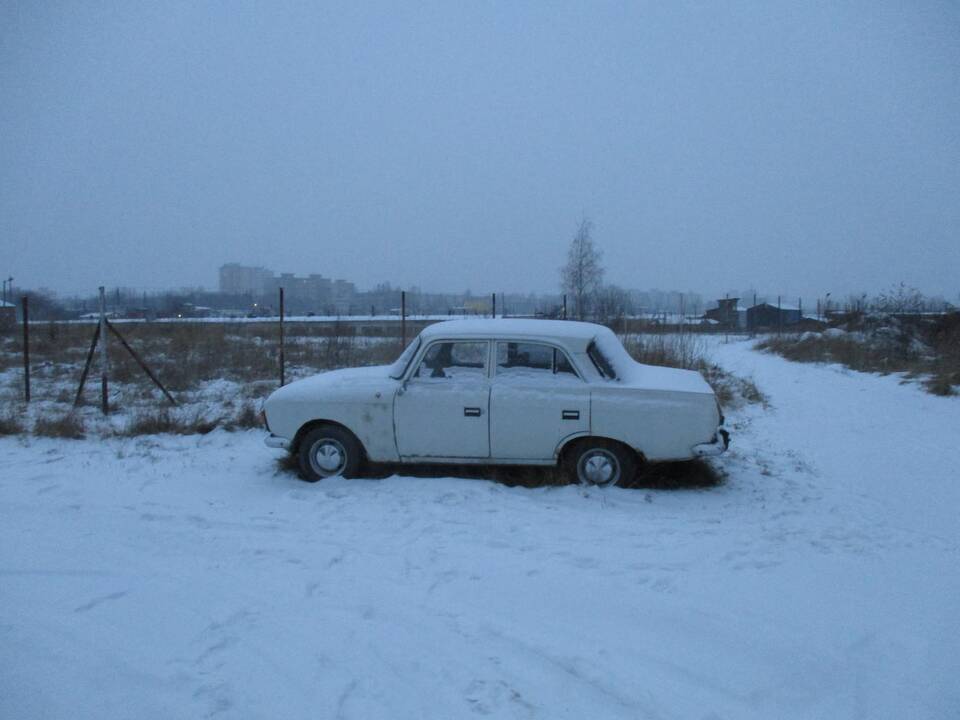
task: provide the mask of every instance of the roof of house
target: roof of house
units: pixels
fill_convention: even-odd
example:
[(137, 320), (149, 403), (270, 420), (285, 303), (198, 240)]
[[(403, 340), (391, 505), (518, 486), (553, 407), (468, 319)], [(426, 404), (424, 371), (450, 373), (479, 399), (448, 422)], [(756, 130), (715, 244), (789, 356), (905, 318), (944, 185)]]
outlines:
[(15, 308), (16, 306), (15, 304), (0, 300), (0, 307), (4, 307)]
[[(783, 311), (798, 311), (799, 309), (797, 306), (788, 304), (779, 304), (779, 309)], [(778, 309), (778, 305), (774, 303), (765, 302), (763, 303), (759, 303), (752, 307), (756, 308), (761, 307), (769, 307), (774, 309)]]

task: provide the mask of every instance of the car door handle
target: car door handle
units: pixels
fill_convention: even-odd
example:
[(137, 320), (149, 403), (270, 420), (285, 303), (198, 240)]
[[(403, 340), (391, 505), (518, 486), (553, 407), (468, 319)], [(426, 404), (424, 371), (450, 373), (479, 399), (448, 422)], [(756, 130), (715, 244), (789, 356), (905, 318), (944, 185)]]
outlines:
[(469, 417), (478, 417), (482, 415), (482, 410), (478, 407), (464, 407), (464, 416)]
[(580, 414), (578, 410), (562, 410), (562, 420), (577, 420), (580, 418)]

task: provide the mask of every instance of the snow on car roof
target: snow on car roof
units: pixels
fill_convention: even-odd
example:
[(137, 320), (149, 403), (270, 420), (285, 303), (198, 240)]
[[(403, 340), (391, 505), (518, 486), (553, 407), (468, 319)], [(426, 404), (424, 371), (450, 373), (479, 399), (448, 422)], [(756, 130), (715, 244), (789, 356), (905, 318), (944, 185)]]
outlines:
[(583, 347), (599, 335), (610, 332), (608, 328), (592, 323), (573, 321), (537, 319), (503, 319), (478, 318), (474, 319), (460, 319), (440, 322), (427, 326), (420, 335), (425, 339), (436, 337), (521, 337), (554, 338)]

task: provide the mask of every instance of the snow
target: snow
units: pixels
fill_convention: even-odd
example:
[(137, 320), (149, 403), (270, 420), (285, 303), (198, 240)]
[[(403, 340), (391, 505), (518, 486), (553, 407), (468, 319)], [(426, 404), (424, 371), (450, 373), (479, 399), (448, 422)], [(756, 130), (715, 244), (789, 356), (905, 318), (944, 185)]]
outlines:
[(437, 337), (553, 338), (564, 341), (581, 350), (600, 333), (611, 332), (606, 328), (598, 324), (574, 321), (535, 319), (514, 319), (469, 318), (439, 322), (428, 326), (421, 332), (421, 337), (425, 340)]
[(960, 400), (931, 396), (892, 377), (858, 374), (833, 366), (796, 364), (751, 350), (749, 343), (712, 340), (710, 352), (722, 365), (755, 379), (771, 403), (727, 414), (734, 434), (730, 452), (717, 462), (729, 477), (720, 487), (687, 490), (546, 488), (510, 488), (484, 479), (398, 477), (305, 484), (279, 469), (260, 432), (84, 441), (0, 438), (0, 717), (451, 718), (478, 715), (527, 718), (946, 718), (960, 713), (958, 611), (960, 607), (960, 487), (956, 454)]

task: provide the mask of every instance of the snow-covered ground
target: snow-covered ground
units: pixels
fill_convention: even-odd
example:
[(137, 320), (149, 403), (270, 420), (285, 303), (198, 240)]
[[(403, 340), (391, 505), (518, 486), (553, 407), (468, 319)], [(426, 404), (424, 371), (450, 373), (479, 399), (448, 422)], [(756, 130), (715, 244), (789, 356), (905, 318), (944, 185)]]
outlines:
[(527, 718), (943, 718), (960, 716), (960, 522), (960, 399), (932, 397), (913, 385), (830, 367), (797, 364), (716, 339), (710, 351), (723, 366), (753, 377), (771, 402), (730, 414), (736, 431), (731, 452), (718, 462), (729, 478), (717, 488), (678, 490), (512, 488), (481, 479), (394, 477), (304, 484), (280, 468), (256, 431), (203, 436), (71, 441), (4, 439), (0, 442), (0, 718), (455, 718), (476, 715)]

